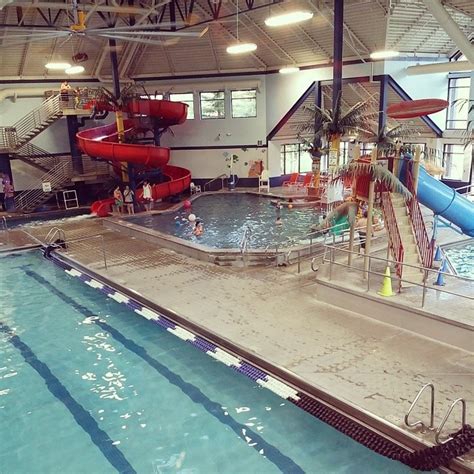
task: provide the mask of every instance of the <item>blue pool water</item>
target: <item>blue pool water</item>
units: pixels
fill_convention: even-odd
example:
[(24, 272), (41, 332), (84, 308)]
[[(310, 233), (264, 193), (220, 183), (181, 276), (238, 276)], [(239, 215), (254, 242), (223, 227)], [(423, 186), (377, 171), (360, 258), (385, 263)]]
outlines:
[[(183, 210), (170, 214), (139, 216), (130, 219), (131, 222), (197, 243), (216, 248), (238, 248), (244, 231), (247, 226), (251, 227), (252, 235), (249, 248), (264, 248), (268, 246), (287, 246), (299, 241), (309, 232), (312, 225), (319, 223), (321, 211), (313, 209), (289, 209), (285, 207), (281, 210), (281, 218), (284, 225), (275, 225), (276, 217), (276, 208), (272, 205), (269, 198), (244, 193), (224, 194), (202, 196), (193, 201), (191, 210)], [(204, 235), (197, 237), (192, 234), (192, 226), (187, 219), (190, 213), (194, 214), (204, 223)]]
[(189, 473), (409, 473), (411, 469), (375, 454), (289, 403), (174, 336), (70, 276), (37, 254), (31, 253), (0, 258), (0, 271), (4, 278), (0, 290), (1, 311), (0, 326), (0, 469), (2, 473), (167, 473), (174, 472)]
[(458, 245), (447, 248), (445, 252), (457, 274), (462, 277), (474, 279), (474, 239), (471, 239), (467, 242), (463, 242)]

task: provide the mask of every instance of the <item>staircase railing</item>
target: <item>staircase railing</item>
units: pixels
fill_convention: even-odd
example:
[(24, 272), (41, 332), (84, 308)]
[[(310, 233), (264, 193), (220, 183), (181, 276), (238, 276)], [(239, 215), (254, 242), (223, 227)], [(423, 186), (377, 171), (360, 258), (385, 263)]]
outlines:
[(39, 147), (31, 143), (27, 143), (15, 151), (14, 155), (25, 161), (34, 163), (34, 164), (38, 165), (46, 170), (49, 170), (58, 165), (60, 161), (59, 157), (53, 155)]
[(389, 192), (382, 192), (382, 204), (389, 243), (393, 258), (397, 262), (395, 265), (395, 270), (397, 275), (401, 280), (403, 269), (404, 253), (404, 249), (393, 205)]
[(17, 122), (10, 127), (7, 127), (2, 133), (5, 137), (7, 147), (13, 149), (22, 143), (35, 128), (45, 125), (50, 118), (54, 116), (60, 116), (62, 112), (59, 93), (48, 98), (38, 107), (30, 112)]
[(419, 203), (417, 199), (417, 195), (411, 171), (408, 168), (406, 181), (407, 187), (411, 194), (411, 198), (407, 198), (406, 202), (416, 241), (423, 267), (431, 269), (433, 257), (433, 244), (429, 239)]
[[(26, 211), (31, 210), (47, 200), (54, 192), (61, 189), (64, 185), (70, 181), (71, 171), (72, 166), (69, 160), (66, 160), (59, 163), (53, 168), (42, 176), (33, 186), (35, 188), (26, 190), (19, 194), (15, 198), (15, 204), (16, 208)], [(43, 191), (43, 183), (47, 183), (50, 183), (51, 188), (51, 192), (47, 192)]]

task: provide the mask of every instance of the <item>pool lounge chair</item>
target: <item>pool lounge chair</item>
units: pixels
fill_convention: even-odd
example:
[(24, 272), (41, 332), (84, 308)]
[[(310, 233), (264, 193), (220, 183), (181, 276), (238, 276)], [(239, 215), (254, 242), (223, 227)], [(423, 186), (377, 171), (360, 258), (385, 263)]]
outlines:
[(283, 187), (294, 186), (298, 184), (298, 181), (299, 173), (292, 173), (289, 180), (283, 182)]
[(313, 179), (313, 173), (309, 172), (305, 174), (304, 179), (301, 183), (294, 183), (297, 185), (297, 189), (310, 187), (312, 185)]

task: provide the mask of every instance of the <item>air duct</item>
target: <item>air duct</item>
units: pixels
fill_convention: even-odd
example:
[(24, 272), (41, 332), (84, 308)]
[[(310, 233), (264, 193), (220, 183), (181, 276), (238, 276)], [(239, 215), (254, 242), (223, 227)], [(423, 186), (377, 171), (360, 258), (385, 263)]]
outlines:
[(0, 89), (0, 102), (10, 97), (14, 99), (18, 97), (44, 97), (45, 92), (50, 89), (40, 88), (20, 88), (16, 89)]
[(459, 72), (464, 71), (469, 71), (474, 70), (474, 64), (468, 61), (453, 61), (449, 62), (445, 62), (411, 66), (407, 67), (406, 70), (408, 75), (428, 74), (439, 73)]
[(454, 42), (461, 52), (466, 56), (467, 60), (474, 64), (474, 47), (470, 42), (466, 36), (455, 22), (449, 13), (448, 13), (439, 0), (422, 0), (426, 7), (432, 14), (447, 34)]

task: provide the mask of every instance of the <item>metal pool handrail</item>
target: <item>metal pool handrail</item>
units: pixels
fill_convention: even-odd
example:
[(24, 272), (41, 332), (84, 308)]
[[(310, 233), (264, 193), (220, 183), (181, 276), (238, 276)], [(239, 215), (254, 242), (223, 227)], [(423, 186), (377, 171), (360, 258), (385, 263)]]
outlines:
[(56, 227), (52, 227), (47, 234), (45, 238), (45, 243), (49, 245), (49, 244), (53, 243), (56, 236), (60, 239), (64, 241), (65, 244), (66, 242), (66, 236), (65, 232), (62, 228)]
[[(408, 427), (412, 428), (420, 425), (423, 430), (426, 428), (430, 430), (434, 430), (434, 419), (435, 397), (435, 388), (433, 383), (427, 383), (420, 389), (404, 418), (404, 422)], [(430, 406), (430, 425), (426, 426), (421, 420), (416, 421), (412, 423), (409, 422), (409, 416), (423, 393), (428, 387), (431, 389)]]
[[(472, 279), (467, 278), (428, 268), (418, 266), (385, 258), (368, 255), (368, 271), (339, 262), (335, 260), (335, 252), (337, 251), (345, 253), (358, 255), (358, 253), (339, 247), (328, 245), (326, 247), (330, 250), (329, 255), (329, 260), (324, 259), (323, 262), (330, 262), (329, 273), (329, 281), (332, 277), (332, 269), (333, 265), (336, 265), (365, 273), (385, 277), (385, 273), (376, 272), (371, 270), (372, 260), (385, 262), (384, 268), (388, 266), (392, 267), (397, 264), (416, 269), (424, 273), (422, 283), (420, 283), (402, 278), (398, 278), (401, 284), (403, 282), (423, 288), (422, 296), (421, 307), (424, 308), (427, 290), (430, 289), (440, 292), (463, 298), (470, 300), (474, 300), (474, 297), (446, 290), (440, 287), (432, 288), (427, 286), (428, 273), (433, 273), (445, 275), (456, 280), (472, 283)], [(367, 276), (367, 291), (370, 291), (370, 278)]]
[(210, 185), (210, 184), (219, 179), (221, 179), (221, 189), (225, 188), (224, 187), (224, 178), (225, 180), (227, 178), (227, 174), (224, 173), (212, 179), (204, 184), (203, 188), (204, 192), (206, 190), (206, 186)]
[(9, 231), (7, 223), (7, 220), (5, 216), (3, 216), (1, 217), (1, 221), (3, 224), (3, 232), (7, 233), (6, 234), (6, 244), (9, 244)]
[(435, 440), (437, 444), (443, 444), (452, 439), (452, 436), (448, 437), (445, 441), (440, 441), (440, 435), (444, 427), (455, 406), (459, 403), (461, 403), (461, 415), (462, 419), (461, 420), (462, 428), (466, 427), (466, 402), (463, 398), (459, 398), (454, 400), (437, 429), (435, 436)]
[(240, 249), (241, 253), (243, 253), (247, 251), (250, 238), (252, 234), (252, 230), (250, 226), (247, 225), (242, 236), (242, 238), (240, 244)]

